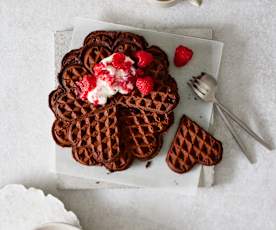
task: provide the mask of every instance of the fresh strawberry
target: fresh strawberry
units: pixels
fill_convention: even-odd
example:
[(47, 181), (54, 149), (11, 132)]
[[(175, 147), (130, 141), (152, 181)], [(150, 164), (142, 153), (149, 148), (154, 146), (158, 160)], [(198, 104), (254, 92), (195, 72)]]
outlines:
[(181, 45), (177, 47), (175, 51), (174, 62), (175, 66), (180, 67), (185, 65), (191, 60), (193, 55), (193, 51), (190, 49)]
[(154, 79), (150, 76), (146, 76), (144, 77), (138, 77), (136, 82), (136, 86), (140, 92), (144, 95), (148, 95), (153, 89), (154, 83)]
[(143, 68), (149, 65), (153, 60), (154, 59), (151, 53), (141, 50), (137, 51), (136, 51), (134, 55), (137, 59), (138, 61), (137, 65), (139, 65), (137, 66)]
[(84, 75), (81, 81), (76, 82), (78, 89), (79, 95), (82, 100), (86, 100), (87, 99), (87, 95), (89, 91), (90, 91), (96, 87), (96, 77), (93, 75)]

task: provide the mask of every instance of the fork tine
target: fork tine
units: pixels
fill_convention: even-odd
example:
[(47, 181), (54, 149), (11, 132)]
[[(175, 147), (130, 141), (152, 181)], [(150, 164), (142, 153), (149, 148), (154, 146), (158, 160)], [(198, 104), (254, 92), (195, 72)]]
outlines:
[(198, 97), (203, 98), (204, 96), (204, 94), (200, 91), (193, 85), (192, 81), (191, 81), (187, 82), (187, 83)]
[(199, 78), (195, 77), (197, 78), (193, 78), (193, 81), (197, 83), (198, 87), (202, 89), (202, 90), (206, 92), (207, 91), (208, 92), (210, 88), (206, 83)]
[(201, 93), (203, 92), (200, 92), (197, 88), (196, 89), (193, 85), (192, 88), (196, 95), (201, 98), (204, 98), (204, 94)]
[(203, 81), (199, 78), (198, 80), (200, 84), (202, 87), (203, 89), (204, 87), (206, 91), (209, 91), (210, 90), (210, 86), (208, 85)]
[(207, 91), (201, 87), (200, 83), (196, 81), (191, 80), (192, 85), (204, 95), (208, 92)]

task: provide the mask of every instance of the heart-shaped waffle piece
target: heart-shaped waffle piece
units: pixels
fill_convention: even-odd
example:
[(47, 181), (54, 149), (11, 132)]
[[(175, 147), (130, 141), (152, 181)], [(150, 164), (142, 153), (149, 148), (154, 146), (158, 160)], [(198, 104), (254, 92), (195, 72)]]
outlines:
[[(151, 53), (154, 58), (154, 64), (161, 63), (159, 64), (164, 66), (161, 68), (167, 69), (169, 65), (168, 57), (167, 57), (166, 53), (157, 46), (153, 46), (155, 45), (149, 47), (145, 50), (150, 53)], [(150, 67), (147, 69), (151, 69), (151, 65)]]
[(111, 162), (105, 163), (104, 166), (111, 172), (117, 171), (121, 171), (126, 169), (131, 165), (133, 161), (133, 157), (130, 153), (126, 152), (123, 152), (120, 156), (113, 161)]
[(76, 97), (74, 93), (70, 91), (66, 91), (58, 96), (60, 97), (58, 98), (57, 98), (56, 102), (53, 107), (53, 109), (55, 112), (56, 116), (62, 119), (69, 121), (77, 119), (79, 119), (90, 114), (94, 112), (97, 108), (87, 101), (83, 101), (83, 100), (77, 97)]
[(95, 64), (100, 62), (100, 61), (106, 57), (110, 56), (112, 54), (111, 50), (104, 46), (94, 45), (88, 45), (83, 48), (80, 58), (84, 66), (91, 72), (93, 71), (93, 68)]
[(82, 49), (83, 48), (78, 48), (80, 49), (75, 49), (68, 52), (63, 58), (61, 62), (61, 67), (63, 67), (67, 65), (78, 64), (80, 64), (80, 59), (79, 59)]
[(169, 63), (167, 55), (158, 47), (156, 46), (152, 46), (148, 48), (147, 47), (146, 51), (152, 54), (153, 58), (154, 56), (153, 60), (148, 67), (148, 68), (145, 69), (145, 75), (150, 76), (151, 76), (156, 79), (162, 79), (163, 81), (167, 81), (171, 82), (173, 78), (168, 74), (168, 69)]
[(125, 41), (127, 43), (131, 43), (135, 45), (135, 46), (140, 48), (141, 49), (145, 49), (148, 45), (147, 41), (142, 36), (129, 32), (118, 32), (116, 37), (116, 41), (114, 42), (113, 49), (117, 46), (118, 43), (121, 43)]
[(168, 116), (159, 116), (156, 114), (143, 112), (136, 109), (132, 109), (120, 108), (119, 119), (121, 126), (121, 139), (123, 140), (123, 144), (129, 153), (130, 153), (135, 157), (141, 160), (148, 160), (152, 158), (157, 155), (161, 146), (162, 142), (160, 133), (165, 132), (172, 122), (172, 117)]
[(134, 129), (138, 127), (141, 127), (147, 133), (164, 133), (170, 127), (173, 122), (174, 118), (173, 113), (164, 114), (160, 114), (151, 112), (147, 112), (137, 109), (131, 109), (123, 107), (119, 107), (120, 120), (122, 124), (121, 125), (125, 128), (129, 128)]
[(202, 128), (196, 123), (184, 115), (181, 120), (177, 131), (173, 141), (169, 150), (167, 156), (166, 160), (169, 167), (174, 171), (178, 173), (184, 173), (188, 171), (197, 163), (209, 166), (214, 165), (220, 162), (222, 158), (223, 149), (222, 144), (219, 140), (216, 139), (210, 134)]
[(81, 147), (73, 146), (72, 151), (73, 158), (78, 162), (84, 165), (88, 166), (97, 165), (102, 165), (99, 163), (94, 159), (92, 149), (90, 147), (86, 147), (80, 146)]
[(71, 146), (71, 142), (68, 139), (68, 130), (70, 123), (61, 119), (56, 119), (54, 123), (53, 122), (52, 130), (52, 134), (54, 139), (60, 146), (65, 147), (69, 147)]
[(83, 44), (85, 45), (83, 46), (92, 45), (97, 45), (104, 46), (112, 50), (112, 47), (115, 39), (117, 35), (117, 33), (113, 31), (94, 31), (92, 32), (86, 36), (86, 37)]
[(52, 91), (49, 95), (49, 101), (48, 101), (50, 109), (54, 112), (54, 113), (56, 117), (56, 107), (57, 101), (61, 96), (62, 95), (64, 94), (64, 89), (63, 91), (62, 87), (59, 86), (57, 89)]
[(152, 91), (148, 95), (144, 95), (136, 88), (128, 95), (123, 95), (117, 98), (119, 104), (132, 108), (137, 108), (144, 111), (155, 112), (155, 113), (164, 114), (171, 112), (177, 105), (179, 101), (179, 97), (177, 87), (174, 81), (171, 82), (160, 79), (155, 79), (154, 83), (154, 87)]
[(114, 160), (119, 157), (120, 152), (119, 141), (119, 133), (117, 117), (117, 107), (113, 104), (108, 105), (110, 106), (100, 108), (98, 111), (94, 111), (90, 116), (82, 117), (84, 118), (74, 120), (69, 128), (69, 132), (68, 136), (72, 144), (78, 147), (88, 147), (90, 148), (94, 158), (96, 161), (101, 163), (106, 162), (110, 162)]
[(78, 86), (77, 88), (76, 82), (82, 80), (83, 76), (90, 74), (90, 73), (84, 66), (77, 64), (73, 64), (71, 65), (65, 66), (61, 72), (58, 76), (58, 79), (61, 86), (68, 91), (77, 92)]
[(127, 32), (102, 31), (101, 31), (95, 31), (91, 33), (85, 38), (84, 42), (84, 46), (103, 46), (114, 52), (121, 52), (133, 58), (132, 56), (134, 51), (138, 50), (145, 49), (148, 45), (146, 41), (143, 37), (136, 34), (131, 33)]

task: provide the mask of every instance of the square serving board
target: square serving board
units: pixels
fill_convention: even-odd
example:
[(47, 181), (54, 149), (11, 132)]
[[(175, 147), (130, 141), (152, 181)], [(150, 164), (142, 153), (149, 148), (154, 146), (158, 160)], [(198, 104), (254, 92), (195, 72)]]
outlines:
[[(69, 176), (76, 178), (90, 179), (94, 181), (102, 181), (106, 183), (131, 186), (132, 187), (145, 187), (156, 188), (160, 187), (167, 188), (193, 188), (198, 186), (199, 179), (201, 168), (200, 166), (196, 166), (189, 172), (185, 174), (178, 174), (170, 170), (165, 161), (166, 155), (178, 126), (179, 120), (184, 113), (200, 124), (203, 128), (208, 129), (212, 113), (212, 104), (206, 104), (197, 99), (187, 85), (187, 81), (193, 76), (200, 74), (202, 72), (206, 72), (211, 74), (217, 78), (222, 54), (223, 43), (215, 41), (173, 34), (140, 29), (121, 25), (81, 18), (76, 18), (74, 22), (74, 27), (70, 49), (81, 47), (84, 38), (89, 32), (97, 30), (103, 30), (130, 31), (144, 36), (150, 45), (157, 45), (167, 53), (170, 63), (169, 73), (174, 77), (177, 82), (180, 96), (180, 101), (177, 107), (174, 111), (175, 115), (175, 122), (164, 137), (164, 141), (163, 146), (158, 156), (151, 160), (151, 166), (147, 168), (145, 166), (146, 162), (135, 160), (132, 166), (127, 170), (120, 172), (108, 173), (106, 169), (102, 167), (91, 167), (83, 166), (73, 160), (71, 153), (71, 148), (63, 148), (56, 145), (56, 172), (59, 174)], [(181, 44), (187, 46), (193, 50), (194, 54), (193, 59), (184, 67), (180, 68), (176, 68), (173, 63), (173, 59), (175, 48)]]

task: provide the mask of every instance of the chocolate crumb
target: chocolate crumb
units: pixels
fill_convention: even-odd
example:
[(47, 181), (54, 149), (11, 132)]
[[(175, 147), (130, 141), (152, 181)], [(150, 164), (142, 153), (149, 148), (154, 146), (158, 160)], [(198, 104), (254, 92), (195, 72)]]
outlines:
[(100, 181), (96, 181), (96, 184), (100, 184)]
[(178, 185), (178, 182), (174, 180), (175, 185)]
[(150, 161), (148, 161), (145, 166), (147, 168), (149, 168), (150, 167), (152, 162)]

